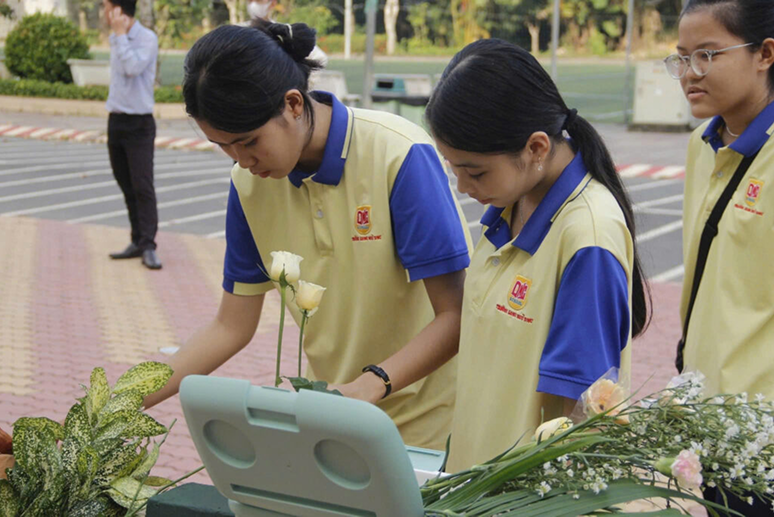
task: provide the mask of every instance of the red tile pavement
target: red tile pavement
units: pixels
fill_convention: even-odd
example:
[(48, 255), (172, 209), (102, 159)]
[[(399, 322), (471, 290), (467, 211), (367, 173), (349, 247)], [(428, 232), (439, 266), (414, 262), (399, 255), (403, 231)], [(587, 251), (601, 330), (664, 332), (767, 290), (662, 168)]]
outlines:
[[(128, 237), (123, 229), (20, 218), (0, 218), (0, 372), (6, 378), (0, 378), (0, 427), (10, 430), (12, 422), (22, 416), (45, 416), (61, 421), (82, 391), (79, 384), (87, 384), (92, 367), (103, 366), (112, 384), (137, 358), (164, 361), (160, 347), (180, 345), (198, 326), (214, 316), (220, 296), (219, 282), (224, 241), (163, 232), (157, 237), (165, 269), (150, 272), (137, 261), (109, 261), (106, 253), (124, 246)], [(673, 350), (680, 331), (677, 310), (680, 288), (675, 284), (653, 284), (654, 320), (645, 335), (634, 342), (632, 387), (644, 386), (643, 395), (661, 388), (673, 376)], [(273, 380), (279, 301), (274, 292), (268, 297), (259, 331), (248, 347), (214, 373), (218, 375), (248, 379), (255, 384), (270, 384)], [(148, 411), (165, 425), (177, 418), (177, 422), (162, 450), (155, 474), (175, 478), (199, 466), (200, 462), (188, 433), (177, 396)], [(298, 330), (289, 324), (283, 349), (283, 372), (293, 373), (297, 352)], [(205, 472), (194, 476), (193, 481), (208, 482)]]

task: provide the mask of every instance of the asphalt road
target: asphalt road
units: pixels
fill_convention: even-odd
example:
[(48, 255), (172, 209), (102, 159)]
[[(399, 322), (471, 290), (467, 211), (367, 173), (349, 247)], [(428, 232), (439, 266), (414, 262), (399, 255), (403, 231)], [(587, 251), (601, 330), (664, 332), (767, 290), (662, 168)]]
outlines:
[[(77, 224), (85, 223), (129, 227), (122, 195), (112, 176), (105, 145), (6, 138), (0, 137), (0, 216), (24, 216), (59, 220)], [(197, 234), (212, 238), (223, 238), (231, 160), (219, 153), (157, 149), (155, 157), (155, 175), (161, 230)], [(683, 180), (679, 179), (655, 179), (634, 177), (624, 179), (635, 205), (640, 251), (647, 276), (656, 281), (678, 281), (682, 280), (681, 223)], [(480, 218), (484, 208), (466, 196), (459, 195), (474, 241), (480, 237)], [(670, 150), (660, 154), (656, 149), (652, 163), (675, 165), (677, 153)], [(620, 147), (612, 153), (618, 158), (622, 155), (627, 164), (639, 157), (627, 158), (636, 150)], [(605, 136), (615, 142), (616, 138), (631, 140), (626, 134)]]

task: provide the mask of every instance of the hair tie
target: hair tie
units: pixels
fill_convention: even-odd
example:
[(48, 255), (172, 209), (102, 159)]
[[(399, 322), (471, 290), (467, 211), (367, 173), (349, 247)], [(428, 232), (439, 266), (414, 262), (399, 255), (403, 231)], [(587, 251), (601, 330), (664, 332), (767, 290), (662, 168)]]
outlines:
[(566, 118), (563, 124), (562, 129), (565, 130), (569, 129), (569, 128), (575, 121), (577, 117), (577, 113), (578, 113), (576, 109), (569, 109), (567, 112)]
[(288, 36), (291, 41), (293, 38), (293, 32), (292, 25), (288, 23), (289, 24), (284, 24), (287, 26), (289, 34)]

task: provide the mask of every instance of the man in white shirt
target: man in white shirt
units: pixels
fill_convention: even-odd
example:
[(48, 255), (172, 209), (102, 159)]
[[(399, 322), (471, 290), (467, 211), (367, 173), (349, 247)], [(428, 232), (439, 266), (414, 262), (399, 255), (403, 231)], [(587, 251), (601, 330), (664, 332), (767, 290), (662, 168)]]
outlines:
[(124, 251), (109, 254), (114, 259), (124, 259), (142, 257), (142, 263), (150, 269), (160, 269), (162, 265), (156, 253), (155, 237), (157, 232), (158, 216), (153, 174), (154, 146), (156, 127), (153, 117), (154, 101), (154, 85), (158, 52), (158, 39), (154, 32), (142, 26), (135, 18), (136, 0), (103, 0), (106, 17), (112, 31), (110, 38), (111, 56), (110, 60), (111, 80), (106, 108), (110, 113), (108, 121), (108, 150), (114, 175), (124, 195), (131, 226), (131, 242)]

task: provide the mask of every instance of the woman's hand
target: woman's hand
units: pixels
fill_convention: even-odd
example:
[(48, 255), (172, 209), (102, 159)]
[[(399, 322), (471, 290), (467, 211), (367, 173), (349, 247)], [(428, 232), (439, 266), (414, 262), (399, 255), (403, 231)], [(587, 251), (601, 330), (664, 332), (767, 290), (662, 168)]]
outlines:
[(375, 404), (382, 399), (386, 391), (385, 383), (377, 376), (370, 372), (366, 372), (354, 381), (346, 384), (338, 385), (329, 385), (327, 389), (340, 391), (344, 396), (364, 401)]

